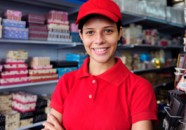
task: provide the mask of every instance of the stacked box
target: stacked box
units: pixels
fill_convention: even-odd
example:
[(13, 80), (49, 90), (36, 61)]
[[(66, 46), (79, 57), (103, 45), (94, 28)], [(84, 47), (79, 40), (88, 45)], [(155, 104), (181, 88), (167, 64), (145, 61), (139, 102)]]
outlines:
[(18, 92), (16, 93), (12, 93), (12, 108), (20, 113), (20, 127), (23, 127), (29, 125), (33, 123), (33, 114), (34, 116), (33, 112), (34, 112), (36, 107), (37, 95), (33, 94), (31, 94), (24, 92)]
[(22, 113), (29, 112), (31, 112), (35, 110), (36, 103), (37, 99), (37, 95), (31, 94), (24, 92), (18, 92), (16, 93), (12, 93), (12, 101), (13, 99), (12, 103), (12, 107), (13, 109), (18, 111)]
[(44, 25), (45, 23), (45, 19), (46, 19), (44, 15), (33, 14), (29, 14), (25, 16), (25, 18), (29, 24), (31, 23), (35, 24)]
[(2, 38), (2, 25), (1, 24), (2, 18), (0, 16), (0, 38)]
[(34, 112), (33, 123), (34, 123), (46, 120), (47, 118), (47, 114), (45, 113), (45, 109), (48, 105), (47, 99), (43, 98), (45, 97), (39, 96), (36, 103), (36, 110)]
[(0, 111), (11, 111), (12, 110), (11, 106), (12, 102), (11, 98), (12, 100), (12, 97), (10, 93), (0, 93), (0, 103), (1, 103), (0, 107)]
[(5, 130), (5, 116), (1, 114), (0, 115), (0, 130)]
[(70, 30), (71, 34), (70, 32), (72, 38), (72, 42), (81, 42), (81, 40), (79, 36), (78, 27), (75, 23), (71, 23), (70, 26)]
[(46, 96), (42, 97), (47, 101), (47, 106), (45, 108), (45, 113), (48, 114), (49, 114), (49, 113), (51, 109), (50, 105), (51, 99), (51, 95)]
[(79, 36), (79, 33), (75, 32), (72, 32), (70, 33), (72, 38), (72, 42), (82, 43), (81, 42), (81, 40)]
[(35, 57), (31, 58), (31, 60), (30, 65), (31, 69), (29, 69), (29, 77), (32, 83), (33, 82), (45, 81), (52, 80), (56, 80), (58, 77), (56, 69), (54, 69), (52, 65), (50, 63), (50, 58), (48, 57)]
[(3, 67), (4, 66), (0, 65), (0, 74), (2, 71)]
[(27, 40), (28, 38), (28, 29), (24, 28), (25, 29), (21, 28), (17, 28), (7, 27), (3, 27), (3, 38), (8, 39), (20, 39)]
[(26, 22), (24, 21), (11, 20), (7, 19), (3, 19), (2, 21), (2, 25), (5, 27), (8, 27), (13, 28), (11, 27), (20, 28), (25, 28), (26, 26)]
[(57, 69), (58, 77), (59, 78), (66, 73), (67, 73), (71, 71), (76, 70), (78, 66), (78, 62), (72, 61), (53, 61), (51, 62), (53, 66)]
[(29, 39), (32, 40), (47, 40), (48, 36), (48, 30), (46, 25), (33, 24), (29, 24)]
[(72, 41), (70, 35), (70, 31), (68, 18), (68, 14), (67, 12), (59, 11), (55, 11), (53, 10), (49, 12), (47, 16), (47, 20), (48, 26), (47, 24), (48, 30), (48, 41), (59, 41), (70, 42)]
[(22, 12), (20, 11), (15, 10), (11, 10), (7, 9), (4, 13), (5, 18), (7, 19), (14, 20), (21, 21), (22, 16)]
[(30, 118), (26, 119), (21, 119), (20, 122), (20, 127), (23, 127), (31, 125), (33, 122), (33, 118)]
[(24, 51), (20, 50), (18, 51), (8, 51), (7, 55), (7, 59), (6, 59), (4, 64), (3, 65), (3, 70), (0, 74), (0, 85), (10, 85), (22, 83), (26, 83), (29, 82), (28, 71), (28, 66), (25, 61), (28, 57), (28, 53)]
[(87, 56), (86, 54), (76, 54), (70, 53), (72, 54), (68, 53), (70, 54), (66, 54), (66, 61), (74, 61), (78, 62), (78, 68), (82, 65), (84, 60)]
[(47, 40), (48, 34), (47, 24), (46, 26), (45, 23), (45, 19), (46, 19), (44, 15), (33, 14), (29, 14), (24, 17), (24, 18), (27, 22), (28, 23), (29, 35), (29, 39), (32, 40)]
[(5, 13), (5, 18), (7, 19), (3, 19), (2, 23), (3, 27), (3, 31), (2, 29), (3, 34), (3, 38), (10, 39), (24, 39), (24, 40), (28, 39), (28, 29), (26, 27), (26, 23), (25, 21), (21, 21), (22, 16), (22, 12), (21, 11), (7, 10)]
[(77, 67), (60, 67), (62, 68), (57, 68), (58, 75), (58, 79), (59, 78), (66, 73), (70, 72), (77, 69)]
[(19, 126), (20, 121), (19, 123), (20, 114), (18, 112), (14, 111), (7, 111), (5, 112), (1, 112), (0, 115), (0, 128), (2, 128), (2, 130), (14, 130), (18, 129), (20, 125)]

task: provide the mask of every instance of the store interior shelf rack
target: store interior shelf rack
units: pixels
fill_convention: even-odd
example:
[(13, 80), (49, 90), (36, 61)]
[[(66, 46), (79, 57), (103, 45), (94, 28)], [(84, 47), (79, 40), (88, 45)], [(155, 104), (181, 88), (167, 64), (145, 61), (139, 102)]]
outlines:
[[(22, 0), (3, 0), (5, 1), (0, 1), (0, 12), (1, 12), (7, 9), (20, 9), (25, 13), (38, 13), (43, 14), (47, 12), (52, 9), (67, 11), (69, 14), (69, 20), (74, 22), (77, 16), (77, 13), (79, 9), (80, 4), (75, 3), (67, 1), (68, 0), (36, 0), (32, 1)], [(134, 14), (130, 13), (126, 11), (126, 12), (123, 13), (123, 26), (127, 26), (132, 23), (141, 24), (143, 27), (148, 28), (154, 28), (163, 31), (167, 32), (170, 34), (174, 34), (176, 33), (183, 34), (184, 28), (185, 30), (185, 25), (181, 25), (176, 23), (172, 23), (167, 21), (142, 15)], [(82, 46), (82, 43), (64, 42), (44, 41), (22, 40), (18, 40), (0, 39), (0, 44), (5, 43), (10, 43), (10, 46), (15, 43), (16, 44), (39, 45), (46, 45), (48, 50), (49, 50), (50, 45), (54, 45), (60, 47), (60, 48), (71, 47)], [(59, 80), (55, 80), (51, 81), (40, 82), (30, 83), (20, 84), (14, 85), (0, 86), (0, 90), (2, 90), (20, 88), (20, 89), (26, 87), (28, 88), (32, 86), (44, 86), (56, 84)], [(140, 45), (130, 44), (132, 45), (119, 45), (119, 47), (124, 48), (147, 48), (164, 49), (168, 48), (172, 49), (176, 48), (179, 49), (183, 47), (177, 46), (168, 46), (164, 47), (160, 46)], [(133, 71), (133, 73), (152, 72), (161, 71), (165, 69), (169, 70), (173, 67), (172, 66), (170, 67), (160, 68), (156, 69), (138, 70)], [(38, 122), (25, 127), (20, 128), (17, 130), (23, 130), (36, 127), (41, 126), (43, 122)], [(170, 83), (172, 83), (171, 81), (169, 82), (157, 85), (155, 87), (161, 86), (165, 86)], [(35, 87), (36, 90), (40, 87)]]
[(170, 45), (166, 46), (156, 45), (140, 44), (123, 44), (125, 45), (119, 44), (118, 47), (122, 49), (126, 49), (124, 48), (128, 49), (133, 48), (144, 48), (151, 49), (149, 48), (156, 49), (183, 49), (183, 46), (179, 45)]
[(136, 74), (147, 72), (160, 72), (164, 70), (167, 70), (172, 69), (176, 66), (167, 66), (169, 67), (156, 68), (151, 69), (139, 70), (133, 70), (132, 72)]
[[(44, 81), (40, 82), (26, 83), (12, 85), (8, 85), (0, 86), (0, 90), (2, 90), (14, 88), (19, 88), (23, 87), (36, 86), (41, 85), (54, 84), (52, 83), (56, 84), (58, 81), (59, 80), (52, 80), (50, 81)], [(138, 70), (133, 70), (132, 72), (136, 74), (148, 72), (159, 72), (165, 70), (171, 69), (175, 67), (176, 66), (170, 66), (168, 67), (156, 68), (152, 69)]]
[(168, 33), (170, 35), (175, 35), (177, 36), (183, 34), (185, 30), (184, 30), (186, 26), (185, 24), (175, 23), (168, 21), (167, 18), (163, 19), (159, 19), (157, 18), (144, 15), (136, 14), (125, 11), (122, 16), (123, 18), (123, 25), (124, 27), (129, 25), (132, 24), (137, 24), (142, 25), (144, 29), (156, 29), (162, 33)]
[(76, 46), (78, 43), (69, 42), (61, 41), (44, 41), (30, 40), (17, 40), (11, 39), (13, 40), (9, 39), (0, 39), (0, 43), (9, 43), (24, 44), (38, 44), (53, 45), (58, 45), (70, 47)]
[[(137, 14), (132, 13), (125, 11), (122, 16), (123, 16), (123, 25), (127, 25), (131, 23), (133, 23), (145, 21), (151, 21), (151, 25), (156, 23), (160, 26), (161, 24), (162, 26), (166, 25), (166, 27), (169, 26), (173, 26), (182, 28), (186, 27), (185, 24), (174, 23), (166, 20), (167, 19), (160, 19), (148, 16)], [(152, 23), (153, 22), (155, 23)]]
[(45, 85), (56, 83), (59, 81), (57, 80), (52, 80), (50, 81), (46, 81), (38, 82), (30, 83), (26, 83), (11, 85), (6, 85), (0, 86), (0, 90), (7, 89), (16, 88), (27, 87), (32, 86)]
[(40, 126), (45, 122), (43, 121), (41, 122), (35, 123), (31, 125), (23, 127), (22, 127), (16, 130), (26, 130), (30, 128), (34, 128), (35, 127)]
[[(23, 44), (29, 44), (27, 45), (36, 44), (51, 45), (58, 45), (63, 48), (64, 47), (70, 47), (83, 46), (83, 44), (78, 42), (67, 42), (63, 41), (65, 42), (55, 41), (45, 41), (29, 40), (18, 40), (4, 39), (0, 39), (0, 43), (8, 43)], [(123, 45), (119, 44), (118, 47), (123, 49), (126, 48), (126, 49), (133, 48), (147, 48), (151, 49), (149, 48), (165, 49), (182, 49), (183, 47), (184, 46), (176, 45), (170, 45), (166, 46), (156, 45), (140, 44), (125, 44)]]

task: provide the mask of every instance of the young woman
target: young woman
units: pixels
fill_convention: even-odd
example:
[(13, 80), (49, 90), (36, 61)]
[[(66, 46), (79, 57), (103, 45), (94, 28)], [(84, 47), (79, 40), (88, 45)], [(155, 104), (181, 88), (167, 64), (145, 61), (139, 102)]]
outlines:
[(152, 121), (157, 119), (157, 112), (155, 95), (152, 87), (148, 81), (130, 72), (125, 66), (119, 58), (115, 57), (115, 53), (117, 46), (122, 34), (122, 28), (121, 23), (122, 19), (119, 7), (111, 0), (89, 0), (81, 6), (76, 23), (78, 24), (80, 37), (89, 56), (84, 62), (81, 68), (75, 71), (66, 74), (62, 76), (52, 96), (51, 104), (50, 105), (52, 109), (44, 125), (45, 126), (43, 130), (153, 130)]

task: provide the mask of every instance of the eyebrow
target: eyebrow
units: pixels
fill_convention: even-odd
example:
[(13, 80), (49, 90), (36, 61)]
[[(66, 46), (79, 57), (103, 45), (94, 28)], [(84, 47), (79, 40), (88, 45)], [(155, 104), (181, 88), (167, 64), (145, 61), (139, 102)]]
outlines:
[[(109, 26), (102, 27), (105, 28), (114, 28), (114, 26), (113, 25), (109, 25)], [(94, 28), (89, 27), (91, 28), (87, 27), (86, 29), (86, 27), (82, 29), (87, 30), (92, 29)]]

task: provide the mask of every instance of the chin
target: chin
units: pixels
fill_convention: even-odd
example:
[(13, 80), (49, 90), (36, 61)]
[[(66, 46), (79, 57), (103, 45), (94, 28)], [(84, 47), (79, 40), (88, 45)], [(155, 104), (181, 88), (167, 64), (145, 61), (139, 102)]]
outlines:
[(101, 63), (105, 63), (109, 62), (112, 58), (99, 57), (95, 57), (97, 58), (91, 58), (95, 60), (94, 61)]

